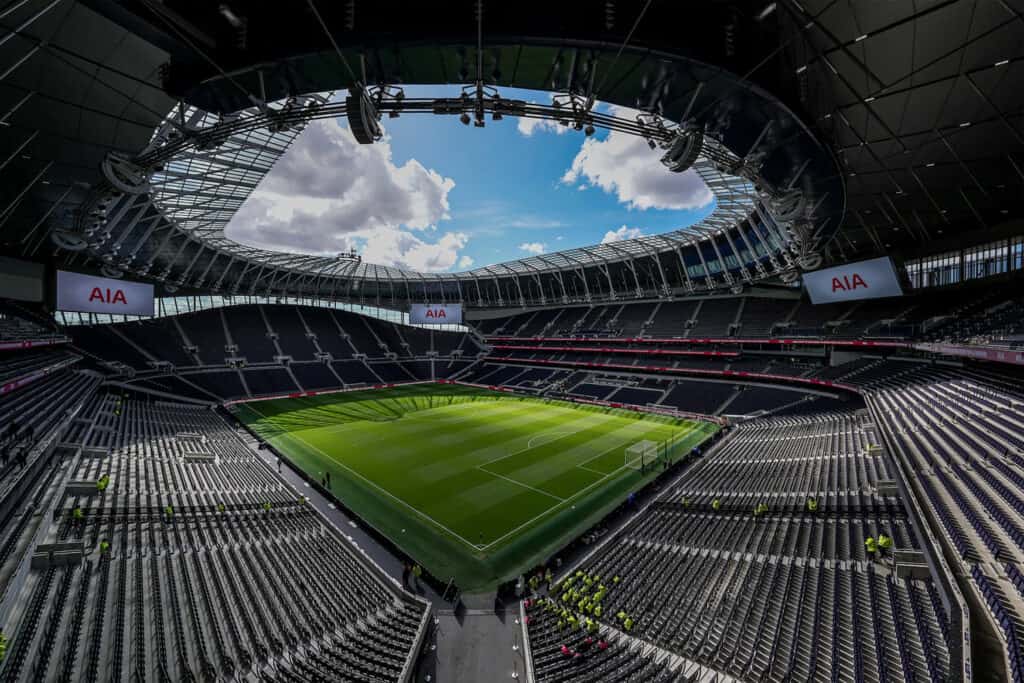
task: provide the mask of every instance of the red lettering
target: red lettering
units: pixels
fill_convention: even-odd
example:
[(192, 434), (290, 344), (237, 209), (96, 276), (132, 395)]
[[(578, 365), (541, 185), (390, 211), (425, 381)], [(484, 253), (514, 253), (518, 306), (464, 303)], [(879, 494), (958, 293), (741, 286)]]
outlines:
[(113, 299), (112, 303), (119, 303), (127, 305), (126, 297), (125, 296), (123, 290), (118, 289), (115, 293)]
[(848, 276), (844, 275), (841, 280), (839, 277), (832, 277), (832, 292), (854, 290), (859, 287), (868, 288), (866, 281), (858, 274), (854, 272), (852, 279)]
[(99, 287), (94, 287), (90, 295), (89, 300), (90, 303), (97, 299), (101, 302), (104, 302), (104, 299), (102, 291)]

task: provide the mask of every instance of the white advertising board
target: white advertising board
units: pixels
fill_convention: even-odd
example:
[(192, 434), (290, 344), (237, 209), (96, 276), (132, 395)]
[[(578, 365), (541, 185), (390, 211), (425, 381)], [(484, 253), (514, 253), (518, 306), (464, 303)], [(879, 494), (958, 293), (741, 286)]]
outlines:
[(56, 308), (61, 311), (146, 316), (152, 316), (154, 312), (154, 288), (152, 284), (133, 282), (93, 276), (65, 271), (57, 271), (57, 287)]
[(462, 324), (462, 304), (411, 304), (409, 319), (410, 324)]
[(803, 274), (803, 282), (813, 304), (833, 303), (864, 299), (902, 296), (903, 292), (895, 269), (889, 256), (873, 259), (820, 270)]

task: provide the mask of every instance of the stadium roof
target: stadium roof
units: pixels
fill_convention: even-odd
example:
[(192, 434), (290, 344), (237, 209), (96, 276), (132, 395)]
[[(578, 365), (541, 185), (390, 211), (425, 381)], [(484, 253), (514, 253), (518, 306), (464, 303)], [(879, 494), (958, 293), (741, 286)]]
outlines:
[[(816, 264), (815, 252), (835, 261), (917, 247), (934, 239), (989, 227), (1020, 216), (1024, 184), (1020, 47), (1024, 42), (1022, 2), (953, 1), (928, 3), (750, 2), (673, 3), (655, 2), (484, 3), (479, 40), (475, 2), (410, 3), (401, 10), (361, 1), (301, 3), (283, 11), (276, 3), (28, 0), (0, 10), (7, 32), (0, 42), (0, 125), (4, 126), (2, 226), (5, 253), (41, 257), (53, 250), (60, 265), (134, 273), (164, 281), (168, 290), (317, 294), (388, 303), (439, 297), (488, 304), (629, 297), (731, 287)], [(342, 90), (354, 84), (463, 83), (479, 72), (489, 85), (585, 93), (590, 72), (590, 95), (703, 128), (719, 163), (699, 162), (698, 169), (725, 207), (691, 231), (534, 257), (459, 274), (419, 274), (361, 262), (258, 251), (223, 241), (222, 226), (302, 124), (270, 134), (265, 118), (314, 94)], [(791, 189), (802, 195), (802, 226), (772, 220)], [(150, 183), (139, 195), (111, 191), (110, 174)], [(196, 180), (212, 163), (223, 172)], [(246, 117), (261, 124), (242, 133)]]

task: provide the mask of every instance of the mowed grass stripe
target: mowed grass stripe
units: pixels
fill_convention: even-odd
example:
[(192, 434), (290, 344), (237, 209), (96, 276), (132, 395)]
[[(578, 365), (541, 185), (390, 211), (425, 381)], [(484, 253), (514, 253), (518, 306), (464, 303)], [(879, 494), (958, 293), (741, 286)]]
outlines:
[[(475, 499), (477, 505), (454, 505), (451, 497), (438, 497), (437, 491), (418, 486), (410, 487), (396, 486), (393, 479), (388, 487), (346, 463), (344, 458), (324, 451), (306, 432), (302, 435), (286, 433), (272, 439), (275, 446), (284, 446), (283, 441), (297, 442), (321, 456), (325, 468), (330, 464), (335, 464), (354, 475), (367, 485), (387, 496), (433, 526), (447, 533), (461, 542), (473, 548), (487, 544), (498, 533), (480, 529), (479, 518), (482, 507), (492, 521), (501, 528), (520, 523), (549, 509), (555, 501), (548, 495), (523, 486), (511, 489), (508, 483), (499, 482), (490, 474), (471, 469), (462, 471), (454, 482), (451, 478), (446, 484), (460, 486), (460, 492), (455, 496), (455, 500)], [(414, 482), (416, 477), (410, 477), (409, 481)]]
[[(391, 493), (414, 509), (437, 520), (457, 535), (487, 542), (493, 535), (489, 529), (480, 529), (482, 512), (498, 524), (518, 523), (535, 515), (553, 502), (550, 494), (539, 491), (531, 495), (540, 497), (534, 501), (514, 490), (501, 491), (510, 484), (495, 487), (495, 476), (474, 468), (476, 462), (493, 454), (493, 447), (480, 451), (464, 453), (454, 450), (443, 458), (425, 457), (423, 440), (404, 432), (379, 433), (393, 425), (368, 424), (365, 439), (373, 447), (365, 450), (348, 443), (344, 452), (334, 452), (333, 460), (379, 486), (386, 486)], [(493, 424), (488, 421), (469, 430), (457, 443), (490, 444), (498, 433), (517, 434), (538, 424), (565, 424), (563, 420), (538, 420), (536, 412), (518, 404), (515, 411)], [(297, 436), (321, 453), (329, 453), (329, 446), (317, 439), (313, 431), (306, 431)], [(397, 470), (407, 475), (396, 479), (390, 473)], [(425, 467), (434, 470), (430, 476), (423, 476)], [(487, 507), (481, 510), (477, 501), (487, 501)], [(583, 421), (585, 417), (568, 412), (577, 420)], [(512, 505), (511, 509), (496, 510), (499, 506)], [(528, 484), (519, 484), (519, 488), (534, 489)]]
[[(261, 414), (240, 406), (238, 410), (251, 427), (311, 474), (331, 471), (335, 494), (358, 515), (400, 545), (437, 577), (454, 577), (466, 589), (490, 587), (553, 553), (586, 525), (593, 524), (633, 490), (655, 475), (622, 468), (625, 446), (645, 438), (656, 441), (680, 437), (695, 424), (670, 418), (519, 396), (462, 386), (429, 384), (268, 401), (256, 404)], [(692, 434), (694, 444), (716, 428)]]
[(382, 459), (404, 462), (403, 467), (413, 467), (438, 462), (439, 451), (444, 450), (444, 461), (451, 462), (454, 469), (463, 469), (512, 452), (521, 443), (525, 445), (529, 437), (523, 435), (552, 430), (575, 430), (600, 421), (600, 417), (577, 414), (571, 411), (539, 417), (534, 405), (518, 405), (499, 411), (481, 410), (479, 406), (462, 406), (462, 410), (471, 410), (476, 419), (451, 430), (430, 420), (403, 419), (401, 424), (367, 424), (360, 432), (337, 435), (333, 433), (303, 432), (303, 438), (319, 444), (321, 440), (345, 446), (346, 464), (357, 467), (367, 459), (369, 467), (375, 470)]
[[(384, 437), (376, 443), (375, 449), (391, 451), (382, 457), (400, 464), (409, 474), (407, 481), (397, 483), (396, 493), (427, 505), (427, 498), (432, 497), (432, 489), (451, 491), (456, 499), (465, 491), (486, 481), (489, 477), (481, 477), (475, 467), (496, 456), (503, 457), (509, 444), (513, 446), (523, 441), (521, 434), (524, 430), (531, 431), (555, 427), (572, 429), (577, 422), (581, 428), (593, 420), (576, 415), (568, 422), (562, 417), (539, 419), (536, 412), (521, 409), (492, 421), (489, 416), (481, 415), (484, 423), (446, 437), (438, 446), (439, 451), (444, 447), (444, 457), (425, 457), (424, 446), (420, 439), (397, 439)], [(532, 482), (520, 482), (528, 487), (545, 489)], [(430, 482), (429, 488), (422, 486), (423, 481)]]
[[(565, 498), (622, 466), (624, 459), (624, 449), (627, 445), (646, 439), (661, 441), (670, 437), (671, 433), (665, 425), (656, 424), (648, 425), (645, 421), (630, 422), (622, 418), (600, 422), (562, 438), (485, 465), (485, 469), (534, 486), (559, 497)], [(575, 467), (590, 459), (596, 454), (602, 454), (622, 448), (618, 467), (607, 469), (601, 474), (595, 473), (592, 468)]]
[(402, 388), (403, 398), (397, 399), (386, 396), (391, 390), (370, 390), (348, 393), (323, 394), (318, 396), (259, 402), (262, 413), (273, 419), (276, 424), (294, 429), (310, 428), (347, 422), (382, 421), (395, 418), (403, 414), (429, 407), (467, 402), (498, 402), (500, 397), (483, 394), (477, 390), (461, 388), (450, 395), (439, 398), (430, 395), (434, 385), (411, 385)]
[[(364, 477), (354, 470), (345, 466), (344, 463), (338, 462), (338, 464), (370, 485), (399, 504), (405, 507), (425, 520), (462, 541), (471, 547), (475, 547), (473, 543), (447, 527), (430, 516), (390, 493), (387, 489), (376, 484), (372, 481)], [(293, 441), (301, 442), (304, 447), (311, 448), (327, 459), (332, 459), (332, 457), (315, 446), (304, 441), (300, 437), (285, 433), (278, 438), (283, 441)], [(259, 410), (247, 404), (247, 407), (259, 414)]]

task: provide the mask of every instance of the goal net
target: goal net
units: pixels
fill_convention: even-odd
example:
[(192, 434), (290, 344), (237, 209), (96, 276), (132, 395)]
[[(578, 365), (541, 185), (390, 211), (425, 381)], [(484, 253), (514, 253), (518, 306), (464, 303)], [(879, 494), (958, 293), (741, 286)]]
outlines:
[(658, 456), (658, 443), (650, 440), (645, 440), (632, 444), (625, 449), (625, 467), (641, 471), (653, 465)]

